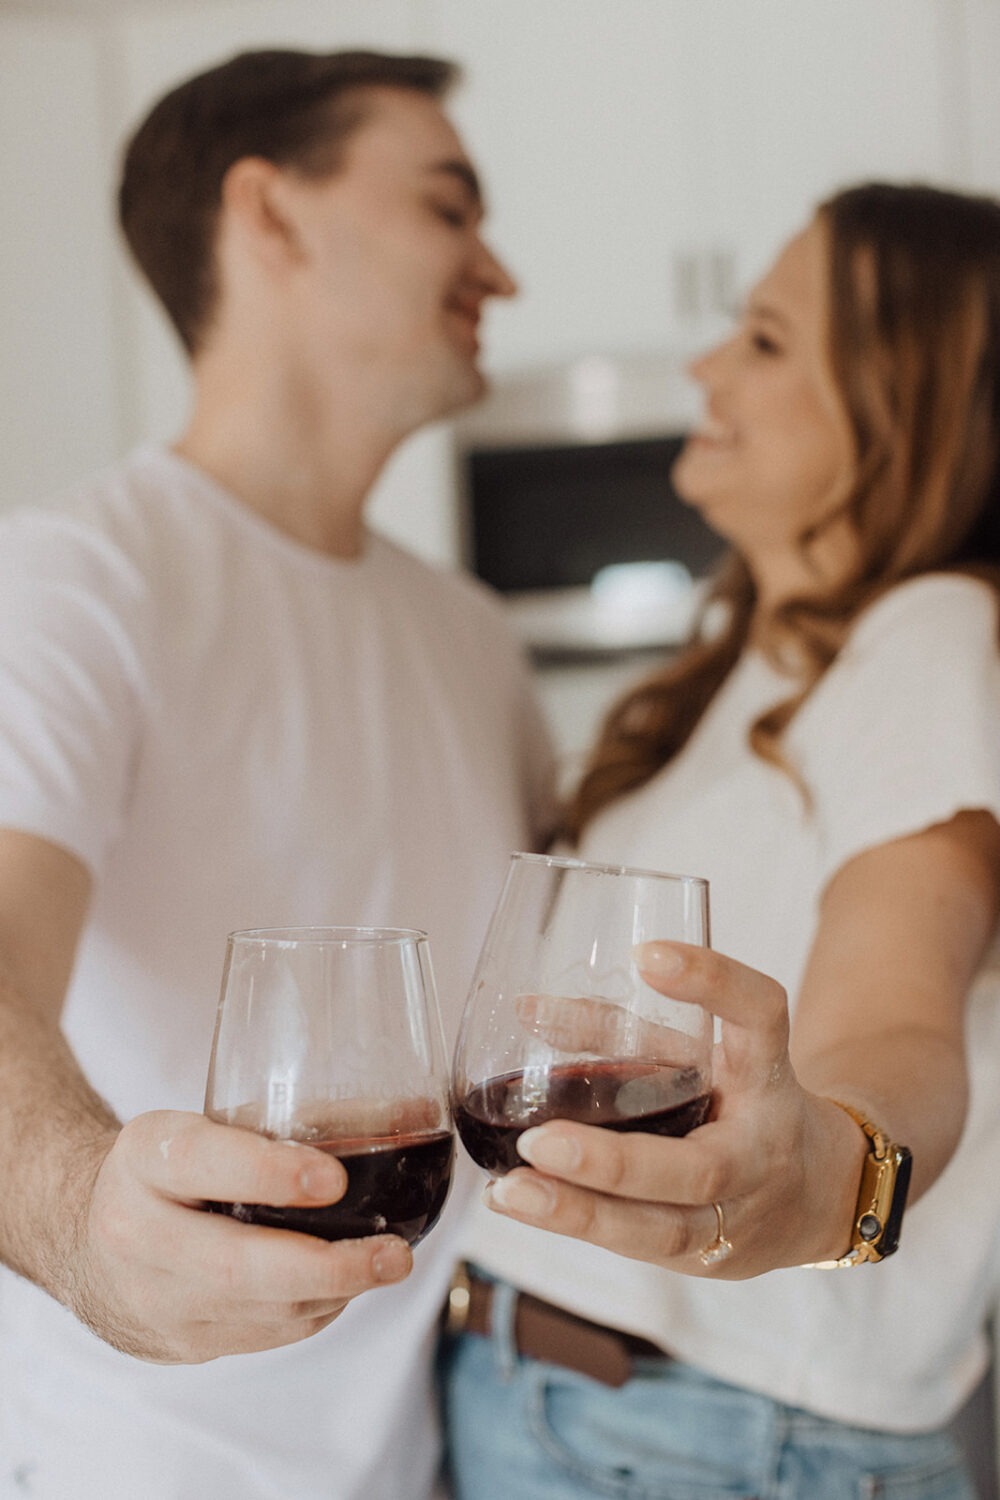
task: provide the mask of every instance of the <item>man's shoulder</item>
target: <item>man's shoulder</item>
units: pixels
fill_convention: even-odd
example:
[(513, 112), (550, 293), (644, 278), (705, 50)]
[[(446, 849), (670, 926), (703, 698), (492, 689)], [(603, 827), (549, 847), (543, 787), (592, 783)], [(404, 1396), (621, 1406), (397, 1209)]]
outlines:
[(183, 526), (176, 524), (180, 512), (171, 493), (169, 454), (164, 450), (144, 447), (36, 504), (16, 507), (0, 517), (0, 568), (5, 579), (27, 586), (34, 578), (53, 588), (79, 589), (117, 604), (147, 596), (152, 580), (171, 571), (171, 555), (182, 556), (198, 550)]
[(98, 531), (113, 528), (114, 519), (136, 509), (157, 490), (168, 488), (169, 458), (168, 451), (151, 446), (138, 447), (125, 456), (70, 484), (64, 485), (41, 500), (30, 504), (15, 505), (0, 518), (0, 523), (6, 530), (29, 531), (35, 529), (49, 532)]

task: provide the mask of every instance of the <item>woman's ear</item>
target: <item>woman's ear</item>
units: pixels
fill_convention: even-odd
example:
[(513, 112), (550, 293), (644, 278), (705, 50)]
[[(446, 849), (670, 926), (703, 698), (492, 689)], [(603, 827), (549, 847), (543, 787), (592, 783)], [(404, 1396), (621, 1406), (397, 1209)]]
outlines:
[(301, 258), (302, 248), (294, 211), (294, 197), (286, 191), (286, 173), (281, 167), (263, 157), (249, 156), (235, 161), (223, 177), (221, 189), (222, 222), (235, 233), (256, 257), (273, 267)]

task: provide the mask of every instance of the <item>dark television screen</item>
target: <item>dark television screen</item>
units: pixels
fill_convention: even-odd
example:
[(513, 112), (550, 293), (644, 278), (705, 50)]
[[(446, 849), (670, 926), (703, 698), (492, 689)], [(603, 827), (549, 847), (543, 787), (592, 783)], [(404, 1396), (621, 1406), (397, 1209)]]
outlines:
[(684, 440), (681, 436), (600, 443), (472, 449), (465, 454), (469, 567), (480, 577), (503, 592), (586, 586), (600, 569), (611, 564), (673, 560), (684, 564), (696, 579), (710, 571), (724, 547), (719, 538), (673, 491), (668, 474)]

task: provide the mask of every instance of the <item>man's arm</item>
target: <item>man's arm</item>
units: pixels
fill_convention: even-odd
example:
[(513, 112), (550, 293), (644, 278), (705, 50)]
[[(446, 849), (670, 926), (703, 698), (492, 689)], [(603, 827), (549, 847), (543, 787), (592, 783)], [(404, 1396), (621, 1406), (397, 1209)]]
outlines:
[(23, 832), (0, 830), (0, 1182), (0, 1259), (60, 1300), (104, 1339), (128, 1353), (159, 1362), (192, 1362), (295, 1342), (325, 1327), (359, 1292), (404, 1278), (412, 1263), (408, 1246), (390, 1235), (332, 1245), (308, 1236), (247, 1225), (200, 1210), (205, 1199), (306, 1205), (336, 1201), (346, 1188), (346, 1172), (337, 1160), (311, 1148), (276, 1142), (187, 1113), (163, 1111), (142, 1115), (122, 1127), (82, 1074), (59, 1028), (62, 1005), (89, 902), (91, 877), (69, 852)]

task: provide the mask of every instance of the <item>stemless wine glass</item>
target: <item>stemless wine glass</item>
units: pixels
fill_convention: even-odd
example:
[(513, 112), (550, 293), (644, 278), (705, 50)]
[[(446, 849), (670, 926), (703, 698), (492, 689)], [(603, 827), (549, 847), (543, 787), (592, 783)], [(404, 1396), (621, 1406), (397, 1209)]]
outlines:
[(681, 1136), (704, 1121), (710, 1102), (713, 1019), (703, 1008), (666, 997), (644, 982), (635, 963), (634, 946), (649, 940), (669, 939), (709, 944), (709, 892), (706, 880), (562, 858), (514, 853), (482, 950), (466, 1006), (453, 1063), (452, 1090), (456, 1124), (466, 1151), (491, 1175), (498, 1176), (523, 1163), (515, 1145), (523, 1130), (558, 1116), (614, 1129)]
[(208, 1208), (257, 1224), (299, 1230), (331, 1241), (388, 1232), (416, 1244), (439, 1218), (450, 1184), (455, 1146), (448, 1100), (446, 1055), (426, 933), (401, 929), (319, 927), (240, 931), (229, 935), (206, 1093), (205, 1113), (214, 1120), (319, 1148), (341, 1158), (348, 1175), (347, 1192), (337, 1203), (316, 1207), (213, 1203)]

